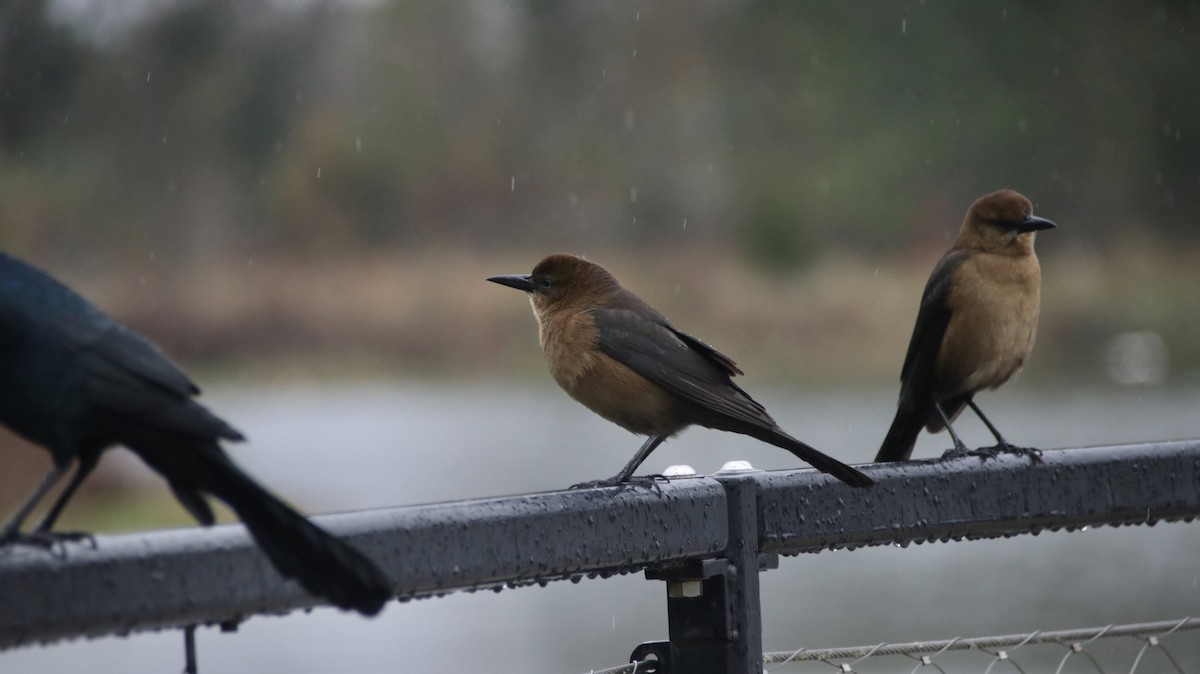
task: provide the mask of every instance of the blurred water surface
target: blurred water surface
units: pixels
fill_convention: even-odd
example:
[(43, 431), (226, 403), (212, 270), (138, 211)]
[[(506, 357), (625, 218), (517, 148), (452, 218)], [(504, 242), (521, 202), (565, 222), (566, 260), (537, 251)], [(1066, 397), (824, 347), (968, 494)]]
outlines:
[[(614, 473), (641, 441), (592, 415), (550, 387), (408, 383), (392, 385), (345, 384), (260, 390), (228, 388), (207, 393), (205, 400), (252, 438), (248, 444), (231, 447), (239, 463), (312, 514), (549, 490)], [(764, 640), (768, 650), (971, 636), (1164, 619), (1200, 613), (1200, 536), (1194, 523), (1034, 535), (1007, 540), (856, 550), (788, 558), (763, 577)], [(197, 634), (201, 672), (229, 672), (581, 672), (622, 663), (638, 642), (666, 637), (664, 588), (637, 575), (500, 592), (460, 593), (446, 598), (391, 605), (374, 621), (326, 609), (280, 618), (253, 618), (230, 635), (206, 628)], [(986, 412), (1016, 442), (1050, 448), (1200, 436), (1200, 387), (1031, 390), (1018, 383), (979, 399)], [(870, 461), (894, 411), (894, 389), (813, 393), (754, 391), (785, 428), (805, 440), (851, 463)], [(22, 649), (0, 654), (0, 673), (79, 671), (162, 672), (182, 669), (182, 636), (175, 632)], [(763, 469), (795, 467), (789, 454), (739, 436), (693, 428), (660, 448), (643, 469), (656, 472), (682, 462), (708, 474), (730, 459), (746, 459)], [(981, 423), (966, 417), (957, 425), (969, 444), (992, 444)], [(1175, 640), (1186, 667), (1200, 662), (1199, 638)], [(947, 446), (945, 435), (921, 437), (916, 456), (934, 456)], [(113, 452), (105, 469), (144, 472), (126, 452)], [(1096, 646), (1097, 658), (1109, 657), (1129, 668), (1127, 656), (1108, 646)], [(899, 670), (908, 671), (916, 663), (899, 661)]]

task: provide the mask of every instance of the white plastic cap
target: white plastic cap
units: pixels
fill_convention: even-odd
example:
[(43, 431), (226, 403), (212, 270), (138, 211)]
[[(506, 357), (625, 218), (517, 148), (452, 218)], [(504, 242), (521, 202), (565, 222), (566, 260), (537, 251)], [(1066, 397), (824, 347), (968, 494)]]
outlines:
[(683, 477), (694, 476), (697, 474), (694, 468), (685, 464), (675, 465), (670, 466), (664, 470), (663, 475), (666, 477)]
[(749, 461), (741, 460), (733, 460), (725, 463), (717, 473), (718, 474), (742, 473), (749, 472), (753, 472), (757, 470), (752, 465)]

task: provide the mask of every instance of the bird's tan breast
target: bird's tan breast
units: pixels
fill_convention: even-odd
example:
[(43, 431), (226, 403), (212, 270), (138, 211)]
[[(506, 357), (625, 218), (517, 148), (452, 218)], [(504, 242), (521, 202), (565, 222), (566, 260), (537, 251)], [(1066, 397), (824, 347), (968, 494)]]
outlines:
[(949, 395), (999, 386), (1021, 369), (1035, 341), (1040, 307), (1040, 268), (1035, 255), (1014, 256), (979, 253), (964, 261), (958, 270), (948, 300), (952, 314), (938, 356), (938, 378), (944, 389), (938, 393)]
[(679, 431), (680, 427), (667, 427), (664, 423), (676, 418), (674, 399), (661, 388), (601, 351), (597, 343), (598, 334), (590, 314), (583, 312), (539, 323), (539, 338), (552, 377), (571, 397), (606, 419), (632, 432), (645, 435), (665, 434), (671, 435)]

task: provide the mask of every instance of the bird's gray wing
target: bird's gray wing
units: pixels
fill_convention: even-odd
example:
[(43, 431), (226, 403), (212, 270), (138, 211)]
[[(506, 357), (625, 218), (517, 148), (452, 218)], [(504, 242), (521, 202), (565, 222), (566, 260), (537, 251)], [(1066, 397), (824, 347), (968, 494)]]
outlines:
[(953, 280), (956, 271), (969, 255), (966, 251), (954, 251), (941, 259), (931, 275), (924, 290), (920, 307), (901, 372), (901, 398), (913, 399), (932, 395), (937, 357), (952, 314), (948, 299), (954, 285)]
[(598, 347), (601, 351), (657, 385), (687, 401), (706, 409), (753, 425), (774, 427), (775, 423), (761, 406), (731, 381), (731, 376), (742, 373), (733, 361), (706, 343), (676, 329), (664, 320), (627, 309), (598, 309), (591, 312), (598, 332)]

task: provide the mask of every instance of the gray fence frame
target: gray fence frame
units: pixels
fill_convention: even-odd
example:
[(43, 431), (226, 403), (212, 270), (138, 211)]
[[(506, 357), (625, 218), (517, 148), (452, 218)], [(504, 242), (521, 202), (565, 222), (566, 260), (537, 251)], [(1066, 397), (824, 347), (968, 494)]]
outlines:
[[(1099, 525), (1128, 525), (1192, 519), (1200, 513), (1200, 440), (1181, 441), (1046, 451), (1040, 463), (1007, 454), (986, 462), (976, 458), (875, 465), (863, 469), (879, 483), (873, 490), (854, 490), (814, 470), (731, 473), (673, 480), (656, 490), (641, 488), (563, 491), (359, 512), (313, 518), (324, 527), (349, 540), (387, 569), (400, 601), (464, 590), (519, 586), (571, 578), (647, 571), (647, 577), (667, 580), (670, 641), (642, 644), (634, 655), (657, 657), (657, 672), (761, 672), (761, 629), (757, 571), (777, 565), (779, 556), (865, 546), (998, 537)], [(83, 636), (92, 637), (201, 624), (231, 624), (257, 614), (277, 614), (322, 604), (292, 583), (279, 577), (239, 525), (97, 537), (95, 547), (73, 542), (56, 553), (19, 547), (0, 550), (0, 649)]]

